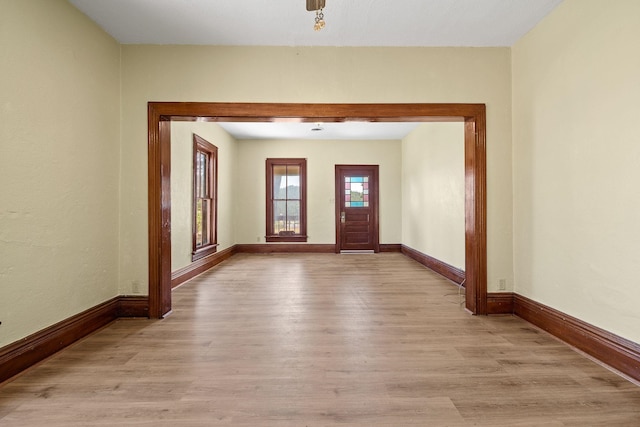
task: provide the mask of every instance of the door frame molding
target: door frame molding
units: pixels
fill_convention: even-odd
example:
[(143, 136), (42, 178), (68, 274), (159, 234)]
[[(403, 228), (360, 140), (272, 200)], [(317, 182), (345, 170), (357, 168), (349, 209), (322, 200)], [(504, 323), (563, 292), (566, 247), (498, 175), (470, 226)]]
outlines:
[(161, 318), (171, 311), (171, 260), (170, 141), (171, 121), (238, 121), (259, 122), (282, 121), (325, 122), (360, 121), (385, 122), (441, 122), (445, 121), (464, 122), (465, 158), (465, 238), (466, 309), (475, 314), (487, 314), (486, 217), (486, 104), (305, 104), (283, 103), (215, 103), (193, 102), (148, 102), (148, 223), (149, 255), (149, 318)]
[(347, 168), (350, 169), (362, 168), (371, 169), (375, 177), (376, 188), (373, 193), (369, 193), (371, 205), (373, 209), (373, 221), (372, 219), (373, 229), (374, 253), (380, 252), (379, 235), (379, 165), (366, 165), (362, 164), (358, 165), (352, 164), (335, 164), (335, 223), (336, 235), (335, 252), (340, 254), (341, 246), (341, 235), (340, 214), (342, 210), (340, 193), (342, 193), (342, 188), (343, 184), (341, 180), (341, 172)]

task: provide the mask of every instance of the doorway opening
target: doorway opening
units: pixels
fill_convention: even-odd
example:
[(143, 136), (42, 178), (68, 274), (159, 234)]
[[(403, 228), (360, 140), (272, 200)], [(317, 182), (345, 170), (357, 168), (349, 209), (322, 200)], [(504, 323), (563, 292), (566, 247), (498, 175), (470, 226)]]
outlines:
[(380, 251), (379, 238), (379, 213), (378, 186), (379, 169), (378, 165), (336, 165), (335, 169), (336, 201), (335, 199), (336, 209), (335, 219), (336, 229), (336, 253), (345, 252), (371, 252), (376, 253)]
[(171, 310), (171, 234), (170, 171), (171, 121), (254, 122), (292, 121), (313, 123), (358, 121), (373, 122), (464, 122), (465, 166), (465, 301), (466, 309), (475, 314), (487, 314), (486, 227), (486, 108), (484, 104), (333, 104), (217, 103), (149, 102), (148, 107), (148, 220), (149, 242), (149, 318), (161, 318)]

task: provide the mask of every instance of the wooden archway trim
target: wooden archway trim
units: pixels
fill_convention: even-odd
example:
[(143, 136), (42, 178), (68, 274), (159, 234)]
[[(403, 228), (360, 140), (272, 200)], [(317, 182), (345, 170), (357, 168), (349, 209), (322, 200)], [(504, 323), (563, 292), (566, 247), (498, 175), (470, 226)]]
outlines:
[(278, 103), (193, 103), (149, 102), (148, 107), (148, 219), (149, 241), (149, 317), (159, 319), (171, 310), (170, 169), (170, 122), (195, 120), (263, 122), (278, 121), (333, 122), (354, 121), (392, 122), (457, 121), (465, 123), (465, 240), (466, 308), (474, 314), (487, 314), (486, 223), (486, 108), (484, 104), (308, 104)]

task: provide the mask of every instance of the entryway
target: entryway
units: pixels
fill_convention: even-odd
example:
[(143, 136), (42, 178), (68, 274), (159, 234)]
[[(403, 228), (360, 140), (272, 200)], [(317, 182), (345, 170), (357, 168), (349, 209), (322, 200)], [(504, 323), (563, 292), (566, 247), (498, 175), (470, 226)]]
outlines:
[(482, 104), (297, 104), (150, 102), (148, 106), (148, 216), (149, 238), (149, 317), (160, 318), (171, 310), (171, 233), (170, 172), (171, 122), (175, 120), (242, 121), (271, 121), (336, 122), (353, 121), (386, 122), (456, 121), (464, 122), (465, 158), (465, 260), (466, 292), (465, 307), (474, 314), (487, 314), (486, 179), (486, 106)]
[(336, 253), (343, 252), (363, 251), (379, 252), (379, 238), (378, 187), (379, 165), (336, 165), (335, 170), (336, 196)]

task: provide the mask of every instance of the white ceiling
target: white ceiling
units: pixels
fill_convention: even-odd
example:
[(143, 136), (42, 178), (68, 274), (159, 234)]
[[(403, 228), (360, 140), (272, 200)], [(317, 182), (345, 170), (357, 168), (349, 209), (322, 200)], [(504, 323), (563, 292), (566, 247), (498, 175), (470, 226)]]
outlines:
[[(313, 30), (315, 13), (306, 11), (306, 0), (68, 0), (122, 44), (173, 44), (277, 46), (432, 46), (502, 47), (513, 45), (563, 0), (327, 0), (324, 11), (326, 27), (318, 32)], [(311, 131), (312, 123), (219, 123), (237, 139), (402, 139), (416, 127), (417, 123), (324, 123), (320, 132)]]
[(236, 139), (284, 139), (327, 140), (348, 140), (352, 139), (365, 140), (401, 140), (417, 127), (421, 123), (409, 122), (400, 123), (392, 122), (341, 122), (319, 123), (271, 122), (257, 123), (235, 122), (222, 122), (217, 123)]
[(525, 34), (563, 0), (326, 0), (325, 14), (326, 28), (318, 32), (313, 30), (315, 13), (306, 11), (306, 0), (68, 0), (123, 44), (257, 45), (288, 46), (510, 46)]

